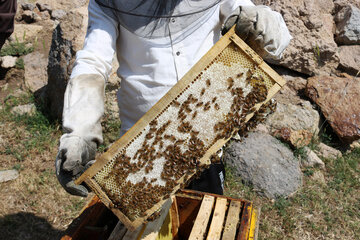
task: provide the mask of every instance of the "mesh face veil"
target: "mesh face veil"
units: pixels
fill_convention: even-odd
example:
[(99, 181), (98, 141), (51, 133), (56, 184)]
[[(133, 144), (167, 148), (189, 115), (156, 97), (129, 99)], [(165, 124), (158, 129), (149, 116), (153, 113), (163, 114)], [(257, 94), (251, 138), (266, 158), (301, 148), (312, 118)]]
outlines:
[(216, 9), (217, 5), (223, 0), (95, 0), (95, 1), (107, 15), (118, 21), (120, 25), (129, 31), (141, 37), (148, 38), (155, 38), (170, 37), (174, 38), (173, 40), (178, 37), (185, 37), (197, 29), (206, 22), (208, 16), (212, 14)]

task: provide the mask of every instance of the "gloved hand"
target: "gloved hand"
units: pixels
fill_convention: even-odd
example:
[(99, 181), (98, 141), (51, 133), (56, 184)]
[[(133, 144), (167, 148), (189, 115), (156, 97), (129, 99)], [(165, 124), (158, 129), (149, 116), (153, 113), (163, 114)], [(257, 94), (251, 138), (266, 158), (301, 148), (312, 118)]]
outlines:
[(105, 79), (101, 75), (95, 74), (84, 74), (71, 78), (67, 86), (64, 97), (63, 124), (63, 129), (66, 133), (61, 137), (60, 142), (59, 151), (55, 162), (56, 174), (60, 183), (68, 193), (85, 197), (89, 191), (82, 185), (75, 185), (74, 180), (82, 174), (94, 161), (97, 146), (103, 142), (102, 131), (100, 120), (104, 112)]
[(280, 59), (283, 52), (290, 42), (292, 38), (281, 15), (277, 12), (271, 10), (269, 7), (260, 5), (258, 6), (239, 6), (226, 20), (222, 30), (223, 35), (234, 25), (236, 24), (235, 31), (237, 35), (241, 38), (254, 50), (263, 58), (266, 60), (276, 60)]
[(75, 185), (74, 180), (78, 177), (89, 167), (95, 162), (96, 143), (92, 142), (87, 142), (80, 137), (76, 136), (70, 136), (69, 134), (65, 134), (61, 137), (59, 149), (55, 163), (56, 174), (60, 183), (67, 192), (71, 194), (86, 197), (88, 193), (88, 191), (86, 187), (82, 185)]

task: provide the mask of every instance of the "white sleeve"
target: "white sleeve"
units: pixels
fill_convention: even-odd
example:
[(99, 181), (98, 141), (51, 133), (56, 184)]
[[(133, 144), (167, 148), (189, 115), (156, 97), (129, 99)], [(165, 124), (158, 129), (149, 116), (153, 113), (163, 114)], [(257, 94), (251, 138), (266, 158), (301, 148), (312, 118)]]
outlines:
[(242, 6), (255, 6), (253, 2), (250, 0), (226, 0), (222, 2), (220, 8), (220, 19), (222, 24), (224, 23), (226, 19), (237, 7)]
[(98, 144), (102, 142), (102, 130), (100, 121), (104, 111), (105, 82), (108, 78), (111, 72), (112, 62), (116, 47), (116, 41), (118, 34), (118, 27), (117, 22), (105, 14), (100, 7), (96, 4), (94, 0), (90, 0), (89, 7), (89, 20), (88, 27), (83, 49), (77, 52), (75, 64), (64, 95), (63, 124), (64, 136), (63, 141), (71, 137), (80, 137), (87, 142), (95, 142)]
[(84, 43), (83, 49), (77, 52), (76, 59), (70, 79), (82, 74), (101, 74), (106, 81), (111, 73), (112, 62), (116, 48), (116, 40), (118, 36), (118, 23), (113, 19), (104, 13), (98, 4), (94, 0), (90, 0), (88, 8), (89, 12), (88, 28)]

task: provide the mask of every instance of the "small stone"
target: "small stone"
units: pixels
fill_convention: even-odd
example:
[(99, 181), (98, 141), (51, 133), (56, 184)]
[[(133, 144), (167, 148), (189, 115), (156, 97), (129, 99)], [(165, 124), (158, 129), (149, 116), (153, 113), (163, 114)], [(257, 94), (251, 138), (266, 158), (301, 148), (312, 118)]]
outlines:
[(24, 57), (25, 73), (24, 80), (26, 88), (33, 92), (33, 93), (45, 86), (47, 83), (47, 71), (48, 59), (42, 54), (38, 52), (32, 52)]
[(342, 157), (342, 153), (338, 150), (331, 147), (323, 143), (320, 143), (318, 146), (318, 150), (316, 150), (316, 154), (324, 158), (335, 159), (339, 157)]
[(1, 67), (4, 68), (12, 68), (16, 66), (16, 63), (17, 57), (9, 56), (3, 56), (5, 57), (0, 57)]
[(307, 158), (301, 159), (302, 166), (305, 167), (315, 167), (319, 166), (321, 169), (325, 169), (325, 165), (323, 161), (316, 155), (316, 153), (309, 148), (308, 147), (304, 147), (305, 153)]
[(23, 10), (28, 10), (33, 11), (35, 7), (35, 5), (31, 3), (22, 3), (21, 6)]
[(300, 148), (306, 146), (310, 144), (313, 137), (313, 134), (310, 132), (306, 130), (299, 130), (295, 131), (291, 131), (290, 138), (289, 140), (293, 147), (294, 146), (296, 148)]
[(315, 171), (311, 177), (310, 178), (314, 181), (318, 182), (322, 184), (326, 184), (326, 181), (324, 175), (321, 171)]
[(27, 23), (31, 23), (35, 21), (35, 14), (34, 12), (29, 10), (25, 10), (22, 15), (22, 19)]
[(5, 84), (1, 86), (1, 90), (4, 91), (6, 91), (8, 89), (9, 85), (9, 83), (5, 83)]
[(2, 170), (4, 171), (0, 171), (0, 183), (6, 182), (9, 181), (14, 180), (19, 177), (19, 174), (17, 170)]
[(24, 114), (33, 115), (35, 113), (36, 109), (35, 105), (33, 104), (28, 104), (24, 105), (20, 105), (12, 108), (11, 111), (13, 114), (24, 115)]
[(51, 13), (52, 9), (48, 4), (42, 3), (36, 3), (36, 5), (41, 12), (45, 11), (49, 11), (47, 12)]
[(47, 20), (51, 18), (49, 17), (51, 17), (49, 12), (45, 11), (44, 12), (40, 12), (40, 16), (43, 20)]
[(61, 19), (67, 14), (66, 11), (59, 9), (55, 10), (53, 10), (51, 14), (52, 19), (59, 20)]

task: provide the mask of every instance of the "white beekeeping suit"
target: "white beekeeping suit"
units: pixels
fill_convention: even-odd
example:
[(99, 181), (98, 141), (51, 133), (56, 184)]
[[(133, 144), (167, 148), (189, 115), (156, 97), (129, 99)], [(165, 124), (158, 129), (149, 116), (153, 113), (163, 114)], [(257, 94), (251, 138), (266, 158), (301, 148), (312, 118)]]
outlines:
[(221, 38), (221, 30), (225, 20), (229, 17), (225, 27), (236, 24), (247, 31), (240, 34), (256, 43), (262, 55), (267, 58), (278, 58), (289, 43), (291, 37), (280, 14), (264, 6), (256, 6), (249, 0), (112, 0), (90, 0), (89, 7), (89, 23), (83, 49), (76, 54), (76, 61), (64, 97), (63, 127), (65, 134), (61, 137), (59, 151), (56, 162), (56, 171), (60, 182), (67, 191), (73, 194), (85, 196), (88, 192), (84, 186), (75, 186), (72, 180), (77, 175), (82, 172), (90, 160), (94, 159), (96, 147), (103, 141), (100, 120), (104, 112), (104, 94), (105, 84), (110, 74), (114, 53), (116, 53), (120, 66), (117, 72), (122, 79), (118, 95), (122, 135), (183, 77), (185, 73)]

